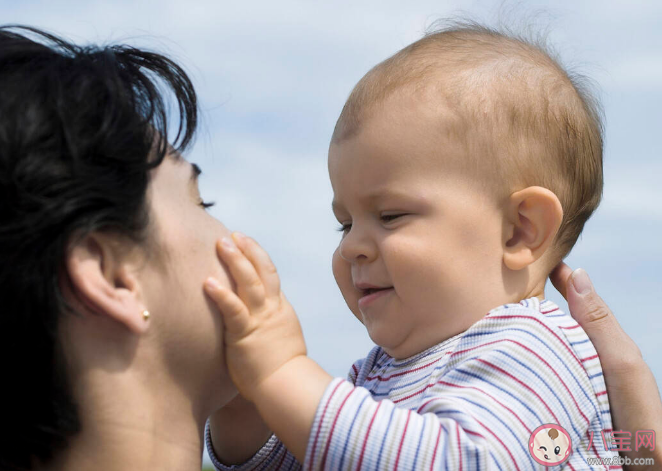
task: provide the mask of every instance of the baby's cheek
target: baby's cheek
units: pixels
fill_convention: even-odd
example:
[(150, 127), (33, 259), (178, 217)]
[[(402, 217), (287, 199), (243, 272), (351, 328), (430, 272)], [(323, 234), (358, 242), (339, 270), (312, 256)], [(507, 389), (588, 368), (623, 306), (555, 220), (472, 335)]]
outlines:
[(356, 318), (363, 323), (362, 317), (358, 309), (358, 293), (354, 287), (351, 275), (351, 265), (341, 257), (337, 248), (332, 257), (332, 271), (337, 284), (346, 303)]
[(338, 247), (333, 254), (332, 259), (332, 271), (337, 284), (343, 293), (343, 297), (345, 295), (345, 291), (348, 283), (351, 284), (351, 268), (348, 262), (347, 262), (341, 257), (339, 251)]

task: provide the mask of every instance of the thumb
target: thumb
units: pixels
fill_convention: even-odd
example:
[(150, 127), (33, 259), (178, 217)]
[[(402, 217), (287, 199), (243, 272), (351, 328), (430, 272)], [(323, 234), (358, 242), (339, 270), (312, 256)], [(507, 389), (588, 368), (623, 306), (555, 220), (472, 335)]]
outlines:
[(596, 292), (586, 271), (580, 268), (572, 272), (566, 285), (566, 298), (571, 314), (584, 330), (599, 353), (603, 358), (603, 353), (619, 350), (623, 353), (639, 353), (638, 348), (622, 328), (607, 305)]

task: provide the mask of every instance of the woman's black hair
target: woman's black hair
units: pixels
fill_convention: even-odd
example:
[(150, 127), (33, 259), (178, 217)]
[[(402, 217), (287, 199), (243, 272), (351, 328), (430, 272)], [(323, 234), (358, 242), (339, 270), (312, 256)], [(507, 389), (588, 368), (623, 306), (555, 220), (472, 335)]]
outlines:
[(0, 360), (2, 380), (0, 399), (0, 470), (29, 470), (37, 463), (47, 463), (82, 428), (69, 385), (57, 333), (58, 319), (73, 312), (60, 289), (68, 246), (73, 238), (95, 231), (112, 232), (141, 244), (147, 241), (148, 214), (146, 198), (150, 170), (160, 165), (168, 150), (168, 90), (173, 93), (179, 112), (179, 128), (172, 145), (181, 152), (192, 142), (197, 122), (197, 101), (192, 83), (180, 66), (162, 55), (122, 45), (80, 47), (33, 27), (0, 25)]

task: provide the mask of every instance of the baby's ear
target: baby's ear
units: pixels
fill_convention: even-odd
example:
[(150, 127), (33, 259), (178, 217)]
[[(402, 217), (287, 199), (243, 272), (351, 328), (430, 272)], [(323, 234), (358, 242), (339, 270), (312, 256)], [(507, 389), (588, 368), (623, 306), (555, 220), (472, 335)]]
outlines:
[(561, 224), (563, 216), (563, 209), (557, 196), (551, 191), (543, 187), (533, 186), (516, 192), (510, 195), (505, 210), (504, 231), (504, 252), (503, 259), (505, 266), (512, 270), (521, 270), (539, 259), (552, 244)]

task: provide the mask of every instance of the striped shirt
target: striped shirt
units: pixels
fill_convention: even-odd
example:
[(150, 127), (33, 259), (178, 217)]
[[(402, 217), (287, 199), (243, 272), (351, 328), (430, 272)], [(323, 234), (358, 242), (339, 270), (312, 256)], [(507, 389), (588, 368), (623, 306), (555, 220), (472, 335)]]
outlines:
[[(307, 469), (358, 470), (500, 470), (557, 469), (579, 470), (592, 469), (587, 462), (589, 458), (618, 456), (613, 450), (606, 450), (602, 436), (608, 437), (612, 429), (607, 393), (597, 353), (584, 331), (570, 315), (564, 313), (551, 301), (532, 298), (494, 309), (464, 332), (407, 359), (396, 360), (377, 347), (351, 367), (348, 380), (337, 378), (328, 386), (318, 407), (308, 443), (303, 467), (274, 435), (246, 464), (223, 466), (214, 455), (208, 428), (206, 432), (207, 449), (218, 470), (284, 470)], [(549, 423), (561, 425), (568, 433), (572, 442), (570, 458), (561, 465), (547, 468), (537, 463), (528, 451), (529, 439), (536, 428)]]

